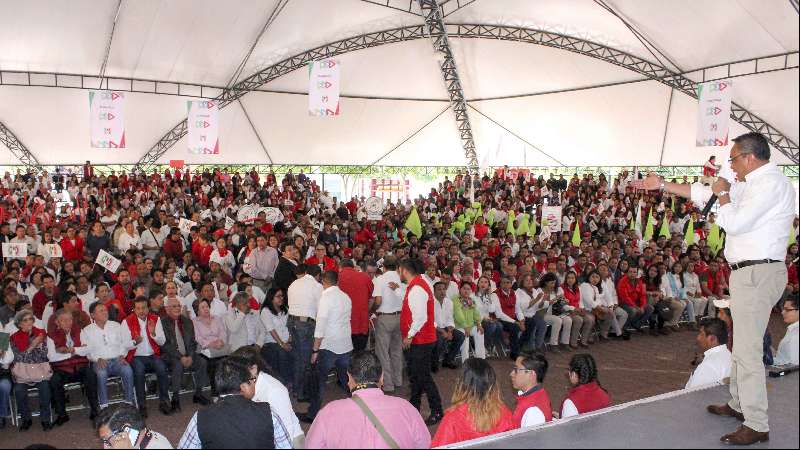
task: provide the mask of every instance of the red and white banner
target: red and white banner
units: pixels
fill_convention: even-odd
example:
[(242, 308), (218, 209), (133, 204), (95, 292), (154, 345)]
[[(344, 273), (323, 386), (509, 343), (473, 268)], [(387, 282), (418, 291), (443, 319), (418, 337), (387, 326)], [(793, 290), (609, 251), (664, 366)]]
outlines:
[(340, 61), (332, 58), (308, 63), (309, 79), (309, 114), (312, 116), (338, 116), (340, 112)]
[(110, 272), (115, 273), (119, 268), (121, 264), (121, 261), (105, 251), (101, 249), (95, 263), (99, 265)]
[(90, 136), (92, 148), (125, 148), (124, 108), (125, 98), (124, 92), (112, 91), (89, 91), (90, 109)]
[(732, 91), (732, 80), (721, 80), (698, 84), (697, 89), (699, 104), (697, 126), (696, 146), (700, 147), (707, 146), (728, 146)]
[(188, 150), (190, 154), (206, 155), (219, 154), (219, 108), (216, 101), (187, 101), (188, 117), (188, 134), (187, 138)]

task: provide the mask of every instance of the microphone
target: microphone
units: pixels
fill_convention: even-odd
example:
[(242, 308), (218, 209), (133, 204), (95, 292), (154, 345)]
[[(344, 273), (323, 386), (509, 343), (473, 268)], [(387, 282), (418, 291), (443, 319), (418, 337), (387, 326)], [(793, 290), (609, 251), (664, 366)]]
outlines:
[(702, 210), (701, 214), (703, 217), (707, 217), (716, 202), (717, 202), (718, 198), (716, 194), (712, 194), (703, 210)]
[[(721, 166), (720, 171), (718, 176), (732, 183), (735, 181), (736, 177), (731, 167), (729, 162), (726, 160)], [(701, 211), (702, 216), (707, 217), (716, 202), (717, 202), (718, 198), (716, 194), (712, 194), (703, 210)]]

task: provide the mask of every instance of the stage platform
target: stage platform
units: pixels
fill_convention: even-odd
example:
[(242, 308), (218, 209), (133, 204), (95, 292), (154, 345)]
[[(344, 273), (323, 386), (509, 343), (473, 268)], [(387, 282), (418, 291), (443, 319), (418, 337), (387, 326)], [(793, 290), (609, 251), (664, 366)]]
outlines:
[[(506, 449), (578, 448), (731, 448), (719, 441), (720, 437), (737, 429), (740, 424), (736, 419), (712, 416), (706, 412), (706, 405), (723, 403), (729, 399), (728, 386), (717, 385), (690, 391), (679, 391), (614, 407), (585, 416), (575, 418), (529, 430), (520, 430), (477, 441), (466, 442), (452, 448)], [(797, 372), (782, 378), (767, 378), (768, 388), (770, 420), (770, 441), (751, 448), (788, 448), (797, 449), (800, 445), (800, 440), (798, 436), (800, 393), (798, 388), (800, 378)]]

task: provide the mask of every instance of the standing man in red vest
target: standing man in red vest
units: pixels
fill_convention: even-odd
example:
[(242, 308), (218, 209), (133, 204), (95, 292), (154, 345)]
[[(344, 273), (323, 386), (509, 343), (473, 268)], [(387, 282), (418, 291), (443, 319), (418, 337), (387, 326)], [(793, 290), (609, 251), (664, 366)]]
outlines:
[(536, 354), (532, 356), (524, 355), (517, 358), (514, 369), (512, 369), (511, 376), (513, 387), (518, 391), (517, 404), (514, 414), (514, 419), (517, 427), (523, 428), (541, 425), (552, 421), (552, 408), (548, 393), (544, 389), (542, 384), (546, 375), (549, 365), (544, 356)]
[(401, 262), (399, 273), (403, 282), (407, 284), (406, 293), (401, 310), (400, 325), (404, 348), (408, 350), (409, 374), (411, 389), (410, 403), (420, 411), (422, 393), (426, 393), (432, 415), (425, 421), (428, 426), (437, 425), (442, 419), (444, 414), (440, 395), (432, 375), (432, 360), (437, 340), (434, 311), (434, 296), (428, 284), (421, 275), (424, 271), (424, 265), (417, 259), (406, 259)]
[(160, 402), (159, 409), (164, 415), (168, 415), (172, 412), (169, 394), (170, 383), (166, 365), (161, 356), (161, 346), (166, 343), (166, 336), (160, 318), (149, 311), (148, 301), (147, 297), (137, 297), (134, 301), (134, 312), (123, 321), (123, 326), (127, 328), (136, 346), (128, 354), (126, 359), (133, 369), (134, 375), (134, 382), (138, 408), (143, 417), (147, 417), (145, 386), (145, 375), (148, 371), (156, 373)]

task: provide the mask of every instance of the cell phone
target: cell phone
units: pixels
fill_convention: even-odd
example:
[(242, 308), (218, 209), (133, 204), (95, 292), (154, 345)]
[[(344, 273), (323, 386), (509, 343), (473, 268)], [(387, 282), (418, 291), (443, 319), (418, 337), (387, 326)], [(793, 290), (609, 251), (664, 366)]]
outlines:
[(131, 428), (127, 426), (122, 429), (123, 432), (127, 433), (128, 436), (132, 447), (136, 448), (136, 445), (140, 432)]

